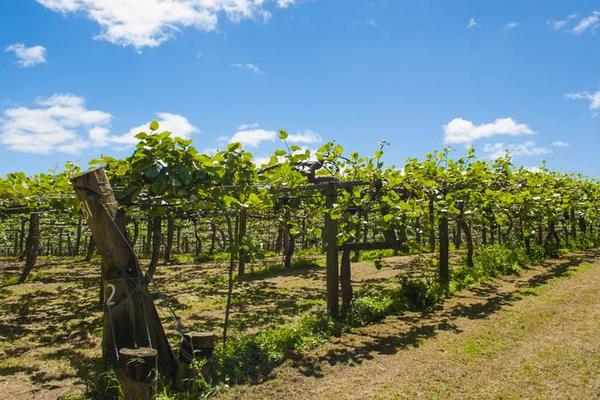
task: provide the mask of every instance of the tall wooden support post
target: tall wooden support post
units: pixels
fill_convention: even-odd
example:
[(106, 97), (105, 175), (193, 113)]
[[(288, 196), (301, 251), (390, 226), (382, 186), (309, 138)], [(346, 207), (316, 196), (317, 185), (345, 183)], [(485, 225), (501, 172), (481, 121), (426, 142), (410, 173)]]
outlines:
[(238, 257), (238, 276), (245, 276), (245, 252), (243, 248), (243, 242), (246, 235), (247, 227), (247, 208), (242, 208), (239, 214), (238, 241), (240, 245)]
[(141, 283), (143, 275), (123, 228), (115, 220), (119, 208), (104, 170), (99, 168), (75, 177), (72, 182), (84, 216), (91, 230), (98, 251), (102, 259), (102, 280), (105, 294), (102, 350), (105, 367), (118, 367), (119, 349), (126, 348), (151, 347), (157, 350), (159, 370), (171, 375), (175, 368), (175, 361), (154, 304), (145, 284)]
[(429, 248), (431, 253), (435, 253), (435, 241), (436, 243), (435, 236), (435, 206), (434, 199), (430, 197), (428, 206), (429, 210), (428, 220), (429, 226)]
[(351, 251), (348, 249), (344, 249), (342, 253), (340, 269), (341, 288), (342, 306), (342, 314), (347, 315), (350, 309), (352, 300), (353, 294), (351, 279)]
[(445, 286), (449, 284), (449, 235), (448, 218), (446, 213), (441, 213), (439, 219), (439, 279), (441, 284)]
[(134, 349), (124, 348), (119, 350), (119, 368), (117, 374), (122, 391), (124, 400), (155, 400), (157, 393), (157, 350), (150, 348), (138, 348)]
[[(338, 318), (339, 314), (339, 281), (338, 258), (337, 238), (338, 230), (338, 221), (331, 218), (328, 212), (325, 216), (324, 236), (326, 249), (327, 291), (327, 304), (328, 314), (333, 318)], [(336, 203), (337, 194), (337, 190), (334, 183), (328, 183), (325, 187), (325, 203), (327, 211), (331, 211)]]
[(26, 260), (24, 268), (19, 278), (19, 283), (24, 283), (32, 269), (34, 268), (37, 258), (39, 250), (40, 236), (40, 222), (38, 213), (35, 212), (30, 215), (28, 236), (27, 237), (25, 246)]

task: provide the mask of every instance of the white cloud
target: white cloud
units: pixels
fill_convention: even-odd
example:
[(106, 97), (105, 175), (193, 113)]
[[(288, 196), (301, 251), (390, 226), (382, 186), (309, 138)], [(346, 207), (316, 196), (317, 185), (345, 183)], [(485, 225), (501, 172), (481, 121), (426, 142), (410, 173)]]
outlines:
[(484, 151), (490, 159), (496, 159), (504, 156), (507, 150), (512, 157), (532, 156), (543, 155), (551, 153), (551, 151), (547, 148), (538, 146), (534, 141), (528, 141), (523, 143), (517, 144), (491, 143), (484, 146)]
[(261, 70), (259, 66), (255, 64), (249, 63), (234, 63), (230, 64), (232, 68), (246, 70), (255, 74), (261, 74)]
[(488, 138), (499, 135), (507, 135), (511, 136), (530, 135), (535, 133), (525, 124), (521, 124), (510, 118), (503, 118), (497, 119), (492, 123), (477, 125), (470, 121), (462, 118), (455, 118), (446, 125), (444, 125), (444, 142), (447, 144), (470, 144), (477, 140)]
[(468, 29), (475, 28), (479, 28), (482, 26), (474, 19), (476, 18), (470, 18), (467, 25)]
[(294, 134), (289, 134), (287, 140), (288, 142), (293, 143), (298, 143), (311, 144), (323, 142), (321, 136), (310, 130), (303, 131), (305, 132)]
[(79, 142), (80, 138), (79, 132), (87, 129), (96, 131), (97, 128), (105, 127), (110, 123), (112, 116), (108, 113), (96, 110), (88, 110), (85, 106), (85, 100), (81, 97), (69, 94), (56, 94), (52, 97), (37, 100), (37, 108), (18, 107), (5, 109), (3, 118), (0, 122), (1, 133), (0, 138), (0, 143), (14, 151), (46, 154), (55, 151), (60, 151), (70, 153), (76, 153), (81, 146)]
[[(156, 120), (160, 126), (160, 131), (167, 131), (172, 132), (174, 136), (180, 137), (186, 139), (191, 138), (192, 134), (198, 132), (198, 128), (192, 124), (183, 116), (176, 114), (160, 112), (156, 114), (158, 118)], [(130, 129), (129, 131), (121, 135), (108, 137), (108, 141), (112, 143), (124, 145), (135, 145), (138, 141), (135, 137), (135, 135), (142, 131), (149, 132), (148, 128), (150, 121)]]
[(259, 167), (269, 163), (270, 159), (270, 157), (255, 157), (253, 160), (254, 164)]
[(237, 22), (248, 19), (261, 19), (265, 21), (269, 20), (271, 15), (267, 5), (272, 3), (275, 7), (286, 8), (295, 3), (297, 0), (137, 0), (133, 1), (117, 0), (36, 0), (39, 4), (53, 11), (65, 14), (74, 13), (81, 14), (86, 16), (100, 25), (102, 31), (95, 38), (124, 46), (132, 46), (138, 50), (147, 47), (155, 47), (168, 40), (183, 28), (194, 28), (205, 31), (213, 31), (218, 28), (220, 15), (226, 16), (230, 21)]
[(568, 93), (565, 95), (568, 99), (575, 100), (586, 100), (590, 102), (590, 110), (596, 110), (600, 109), (600, 90), (594, 93), (585, 91), (581, 92), (576, 92)]
[(560, 140), (556, 141), (555, 140), (552, 144), (552, 146), (559, 148), (565, 148), (570, 147), (570, 144), (564, 141)]
[(252, 147), (258, 147), (262, 142), (267, 141), (274, 141), (278, 133), (273, 130), (267, 130), (259, 128), (250, 128), (248, 129), (242, 129), (237, 131), (230, 139), (230, 143), (238, 142), (245, 146)]
[[(240, 126), (231, 138), (224, 136), (219, 137), (216, 141), (221, 142), (228, 140), (230, 143), (237, 142), (249, 147), (258, 147), (263, 142), (273, 142), (278, 136), (278, 131), (260, 128), (258, 123), (253, 123), (251, 124), (244, 124)], [(295, 134), (289, 134), (287, 140), (289, 143), (298, 144), (313, 144), (322, 142), (321, 136), (310, 130), (306, 130), (303, 132), (299, 132)]]
[(248, 124), (244, 124), (240, 125), (237, 129), (238, 131), (243, 130), (247, 130), (257, 128), (260, 126), (258, 123), (252, 123)]
[(572, 14), (561, 20), (556, 20), (548, 21), (548, 23), (553, 29), (557, 31), (562, 31), (564, 27), (565, 32), (568, 32), (576, 35), (580, 35), (588, 31), (593, 31), (600, 26), (600, 11), (594, 11), (589, 15), (582, 18), (577, 22), (573, 23), (578, 17), (576, 14)]
[(524, 167), (524, 169), (533, 173), (542, 173), (544, 171), (543, 168), (535, 166), (526, 166), (528, 167)]
[[(87, 109), (84, 98), (71, 94), (56, 94), (50, 97), (38, 99), (34, 108), (20, 107), (5, 109), (0, 124), (0, 144), (13, 151), (40, 154), (60, 153), (77, 154), (87, 148), (100, 147), (112, 145), (130, 146), (137, 142), (134, 135), (143, 130), (147, 131), (148, 124), (138, 126), (121, 135), (111, 135), (109, 127), (113, 116), (105, 111)], [(184, 117), (176, 114), (164, 113), (157, 113), (158, 121), (161, 125), (161, 130), (169, 130), (178, 136), (187, 138), (199, 130)]]
[(519, 23), (517, 22), (510, 22), (504, 25), (504, 27), (505, 30), (512, 30), (518, 27), (519, 25)]
[(27, 67), (31, 67), (38, 64), (46, 62), (46, 49), (42, 46), (36, 45), (38, 46), (27, 47), (21, 43), (17, 43), (7, 47), (4, 52), (13, 52), (17, 58), (17, 62), (19, 66), (26, 68)]
[(599, 25), (600, 21), (600, 12), (595, 10), (592, 14), (580, 20), (578, 24), (570, 31), (574, 34), (578, 35), (583, 33), (588, 30), (593, 30)]
[(290, 6), (291, 5), (295, 4), (296, 0), (277, 0), (277, 5), (281, 8), (286, 8)]

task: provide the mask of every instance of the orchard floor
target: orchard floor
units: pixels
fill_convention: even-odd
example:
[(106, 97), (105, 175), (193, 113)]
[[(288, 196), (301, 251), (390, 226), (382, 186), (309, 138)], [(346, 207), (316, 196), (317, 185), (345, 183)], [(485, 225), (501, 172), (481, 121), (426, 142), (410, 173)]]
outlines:
[(390, 317), (381, 323), (360, 329), (286, 363), (274, 371), (272, 379), (260, 385), (237, 386), (222, 394), (223, 399), (470, 399), (600, 399), (600, 250), (576, 254), (523, 271), (520, 275), (499, 278), (457, 294), (435, 310), (425, 314), (407, 313), (398, 317)]
[[(600, 250), (571, 255), (524, 271), (518, 275), (499, 278), (458, 294), (427, 314), (407, 313), (345, 335), (289, 361), (273, 371), (273, 378), (261, 384), (236, 386), (221, 394), (222, 398), (271, 399), (292, 397), (296, 399), (405, 398), (476, 399), (499, 398), (560, 398), (595, 399), (600, 397)], [(99, 355), (101, 314), (98, 304), (98, 262), (88, 263), (57, 259), (42, 259), (29, 283), (0, 287), (0, 399), (53, 399), (77, 389), (99, 366)], [(232, 320), (234, 334), (250, 333), (293, 318), (303, 311), (324, 308), (324, 268), (307, 268), (284, 272), (260, 273), (262, 265), (255, 264), (255, 274), (236, 283)], [(157, 294), (157, 305), (172, 342), (176, 343), (175, 322), (165, 306), (170, 305), (190, 329), (221, 332), (226, 293), (225, 264), (212, 262), (199, 265), (178, 265), (160, 266), (150, 291)], [(353, 263), (353, 279), (358, 290), (379, 290), (397, 284), (396, 275), (417, 269), (420, 263), (416, 256), (387, 258), (385, 267), (378, 271), (370, 262)], [(20, 263), (0, 260), (0, 282), (18, 275)]]

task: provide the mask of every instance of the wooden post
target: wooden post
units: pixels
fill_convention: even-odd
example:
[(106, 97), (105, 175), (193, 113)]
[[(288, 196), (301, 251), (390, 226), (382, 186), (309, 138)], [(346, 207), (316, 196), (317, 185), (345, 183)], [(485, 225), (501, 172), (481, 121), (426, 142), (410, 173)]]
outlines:
[(341, 263), (340, 268), (341, 288), (342, 306), (342, 312), (345, 316), (349, 312), (351, 305), (353, 294), (352, 286), (351, 281), (351, 264), (350, 255), (351, 251), (348, 249), (344, 249), (342, 253)]
[(82, 216), (80, 215), (79, 214), (77, 226), (75, 243), (73, 253), (74, 256), (78, 256), (80, 252), (81, 243), (82, 231)]
[(431, 253), (435, 253), (435, 241), (436, 243), (435, 236), (435, 208), (434, 197), (430, 197), (428, 206), (429, 208), (429, 216), (428, 214), (429, 219), (428, 224), (429, 222), (429, 249)]
[(29, 229), (28, 236), (26, 240), (26, 260), (24, 268), (19, 278), (19, 283), (24, 283), (32, 269), (34, 268), (37, 258), (39, 250), (40, 237), (40, 233), (39, 214), (33, 211), (30, 216), (29, 225)]
[(122, 348), (119, 352), (119, 367), (117, 375), (123, 394), (124, 400), (155, 400), (157, 393), (157, 357), (158, 353), (155, 349), (149, 348)]
[[(326, 250), (327, 288), (327, 307), (329, 315), (333, 318), (338, 318), (339, 314), (339, 282), (338, 259), (337, 238), (338, 228), (338, 224), (337, 220), (333, 220), (327, 212), (325, 218), (324, 235)], [(331, 211), (336, 203), (337, 193), (337, 189), (334, 183), (327, 183), (324, 190), (326, 199), (325, 204), (327, 211)]]
[[(212, 333), (208, 332), (190, 332), (182, 335), (179, 356), (179, 361), (175, 383), (177, 388), (181, 390), (190, 389), (188, 384), (193, 372), (190, 366), (193, 360), (199, 360), (203, 359), (209, 361), (213, 354), (216, 336)], [(207, 376), (210, 370), (210, 366), (208, 363), (203, 366), (201, 372), (203, 376)]]
[(439, 219), (439, 279), (441, 284), (445, 286), (449, 285), (449, 235), (448, 218), (446, 213), (441, 213)]
[(18, 256), (20, 261), (22, 261), (25, 255), (24, 250), (24, 246), (25, 228), (26, 220), (25, 218), (21, 218), (21, 222), (20, 229), (18, 236), (18, 251), (15, 252), (15, 256)]
[(242, 244), (247, 232), (247, 208), (241, 208), (239, 215), (239, 219), (238, 236), (237, 241), (240, 247), (238, 257), (238, 276), (245, 276), (245, 252), (242, 248)]
[(105, 301), (103, 320), (103, 335), (102, 348), (105, 367), (118, 367), (118, 348), (152, 347), (158, 351), (158, 368), (168, 374), (173, 374), (175, 367), (175, 361), (158, 315), (146, 286), (142, 282), (143, 275), (136, 258), (125, 234), (123, 226), (119, 226), (115, 220), (118, 210), (118, 206), (109, 182), (103, 169), (99, 168), (73, 178), (72, 183), (80, 203), (83, 214), (89, 225), (98, 251), (102, 259), (102, 280), (104, 285)]
[(174, 237), (175, 225), (175, 221), (173, 215), (167, 215), (167, 227), (166, 240), (165, 247), (164, 262), (167, 263), (171, 262), (171, 258), (172, 254)]

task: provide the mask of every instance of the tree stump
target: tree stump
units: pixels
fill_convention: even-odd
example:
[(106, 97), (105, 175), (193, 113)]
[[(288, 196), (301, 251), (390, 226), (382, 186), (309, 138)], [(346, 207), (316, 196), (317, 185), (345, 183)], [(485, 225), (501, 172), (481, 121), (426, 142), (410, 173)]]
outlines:
[(193, 371), (190, 365), (193, 360), (207, 360), (207, 362), (202, 368), (200, 372), (204, 377), (208, 376), (210, 371), (210, 360), (213, 354), (216, 337), (213, 333), (207, 332), (190, 332), (182, 335), (181, 341), (181, 345), (179, 353), (179, 363), (176, 375), (176, 387), (181, 390), (189, 389), (189, 382), (192, 377)]
[(118, 378), (123, 394), (125, 400), (155, 400), (157, 393), (157, 368), (158, 353), (155, 349), (149, 348), (138, 348), (134, 349), (128, 348), (122, 348), (119, 352), (119, 361)]

